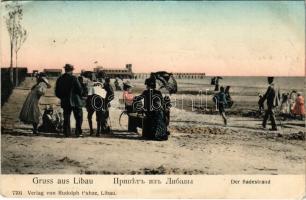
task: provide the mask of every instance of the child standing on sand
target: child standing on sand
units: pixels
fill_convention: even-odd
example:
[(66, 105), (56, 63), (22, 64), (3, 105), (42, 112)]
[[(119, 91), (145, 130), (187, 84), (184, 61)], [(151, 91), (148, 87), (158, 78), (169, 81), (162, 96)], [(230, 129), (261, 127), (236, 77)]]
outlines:
[(260, 94), (259, 93), (258, 107), (259, 110), (258, 110), (260, 114), (264, 111), (264, 100), (262, 95)]

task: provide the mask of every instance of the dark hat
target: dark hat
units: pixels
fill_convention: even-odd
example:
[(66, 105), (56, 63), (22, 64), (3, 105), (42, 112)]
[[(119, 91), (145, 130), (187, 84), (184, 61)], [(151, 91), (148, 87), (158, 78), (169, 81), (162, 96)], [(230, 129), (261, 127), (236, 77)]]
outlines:
[(151, 77), (149, 79), (148, 77), (145, 81), (145, 85), (153, 87), (156, 87), (156, 82), (155, 78)]
[(274, 81), (274, 77), (268, 77), (267, 79), (269, 84), (270, 84)]
[(128, 81), (123, 82), (123, 85), (126, 87), (133, 87), (133, 85), (129, 82), (131, 81), (126, 80)]
[(105, 82), (109, 82), (108, 83), (110, 82), (110, 77), (105, 77)]
[(70, 71), (74, 70), (74, 66), (70, 64), (65, 64), (64, 69), (67, 70), (72, 70)]

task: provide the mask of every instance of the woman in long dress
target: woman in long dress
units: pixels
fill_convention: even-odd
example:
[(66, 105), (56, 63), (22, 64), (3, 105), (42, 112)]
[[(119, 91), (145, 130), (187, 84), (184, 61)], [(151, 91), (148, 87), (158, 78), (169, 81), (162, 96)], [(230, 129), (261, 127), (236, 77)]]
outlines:
[(166, 122), (163, 110), (164, 102), (163, 97), (160, 91), (156, 89), (156, 80), (151, 77), (147, 79), (145, 83), (147, 87), (147, 89), (143, 92), (141, 96), (144, 100), (144, 106), (146, 117), (144, 118), (143, 129), (143, 137), (147, 138), (148, 139), (163, 140), (167, 140), (168, 136)]
[(39, 122), (39, 121), (41, 114), (39, 107), (39, 103), (40, 97), (44, 95), (47, 89), (51, 87), (46, 77), (38, 77), (37, 79), (37, 83), (33, 86), (24, 103), (20, 113), (19, 118), (23, 123), (28, 124), (32, 124), (33, 126), (33, 133), (37, 135), (37, 129)]

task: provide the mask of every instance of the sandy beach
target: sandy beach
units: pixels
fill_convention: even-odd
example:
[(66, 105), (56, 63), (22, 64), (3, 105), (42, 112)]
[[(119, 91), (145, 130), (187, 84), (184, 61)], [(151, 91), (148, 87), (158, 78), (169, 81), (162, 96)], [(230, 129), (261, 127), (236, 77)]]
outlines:
[[(1, 118), (1, 169), (3, 174), (301, 174), (305, 173), (305, 157), (306, 153), (305, 136), (305, 121), (291, 119), (281, 121), (278, 117), (279, 130), (274, 132), (262, 129), (261, 124), (262, 118), (249, 115), (257, 109), (258, 93), (263, 93), (266, 87), (264, 83), (247, 88), (243, 83), (227, 82), (232, 85), (232, 94), (235, 103), (232, 109), (228, 110), (229, 118), (227, 128), (223, 125), (221, 116), (215, 111), (207, 112), (202, 110), (207, 98), (207, 107), (212, 108), (211, 93), (204, 97), (204, 104), (196, 106), (202, 97), (196, 94), (198, 89), (212, 91), (213, 87), (209, 85), (209, 79), (192, 81), (186, 80), (178, 80), (179, 92), (170, 98), (176, 99), (176, 106), (171, 109), (170, 136), (168, 141), (149, 141), (141, 138), (141, 129), (138, 134), (127, 132), (119, 123), (119, 117), (124, 106), (119, 102), (122, 92), (117, 90), (110, 111), (110, 117), (113, 134), (109, 135), (103, 135), (98, 138), (89, 136), (89, 132), (85, 109), (83, 109), (84, 118), (83, 125), (85, 138), (64, 138), (62, 134), (42, 133), (38, 136), (32, 135), (31, 126), (19, 122), (18, 116), (24, 100), (34, 82), (31, 78), (27, 78), (19, 87), (15, 88), (7, 103), (2, 107)], [(40, 101), (42, 110), (46, 104), (59, 105), (59, 101), (54, 95), (54, 87), (52, 87)], [(133, 80), (136, 94), (144, 89), (143, 80)], [(298, 85), (297, 90), (302, 90), (304, 86), (304, 79), (300, 79), (292, 85)], [(283, 82), (283, 91), (288, 91), (293, 87)], [(51, 84), (54, 86), (55, 80), (51, 80)], [(182, 106), (182, 95), (184, 95), (184, 102)], [(227, 83), (225, 77), (223, 84)]]

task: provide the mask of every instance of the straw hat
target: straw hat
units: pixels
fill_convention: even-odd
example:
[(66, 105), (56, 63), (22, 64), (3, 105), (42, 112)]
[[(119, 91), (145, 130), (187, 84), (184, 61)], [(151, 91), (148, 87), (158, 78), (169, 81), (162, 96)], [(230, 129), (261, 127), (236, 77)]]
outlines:
[(41, 81), (45, 83), (46, 83), (47, 87), (50, 88), (51, 86), (49, 83), (48, 79), (45, 77), (40, 77)]

